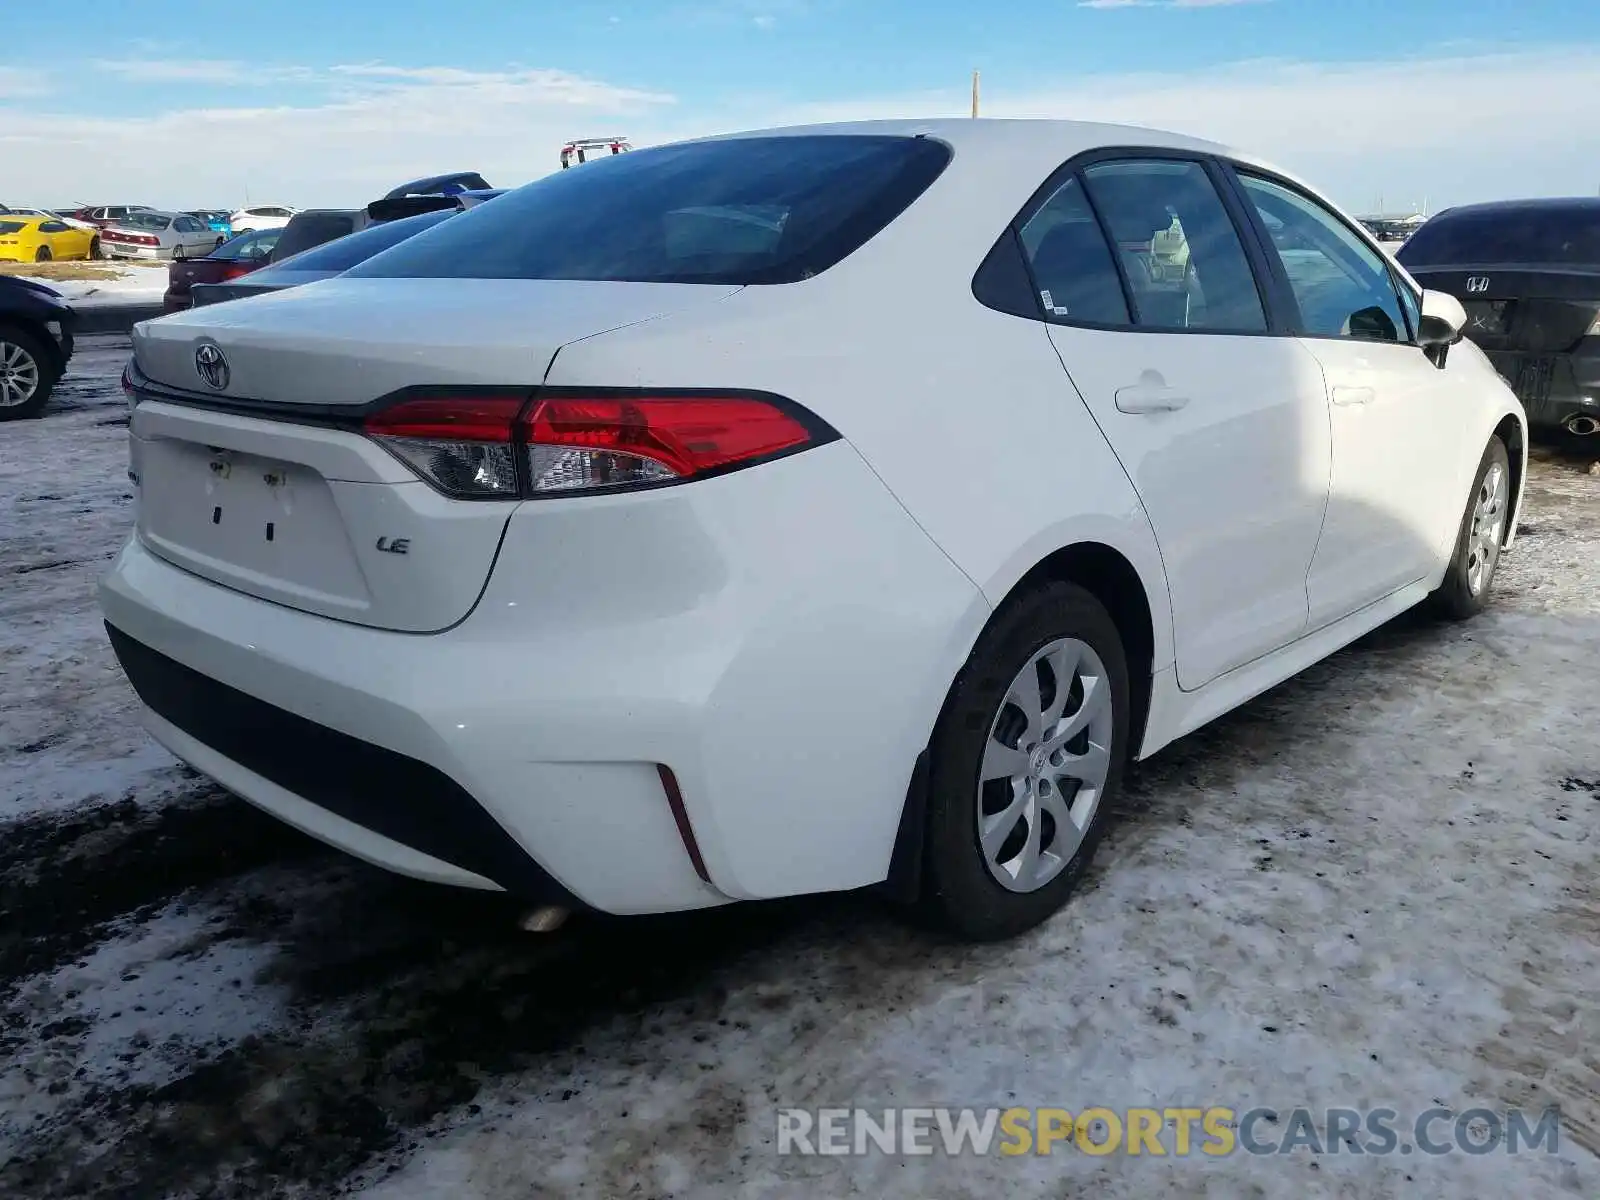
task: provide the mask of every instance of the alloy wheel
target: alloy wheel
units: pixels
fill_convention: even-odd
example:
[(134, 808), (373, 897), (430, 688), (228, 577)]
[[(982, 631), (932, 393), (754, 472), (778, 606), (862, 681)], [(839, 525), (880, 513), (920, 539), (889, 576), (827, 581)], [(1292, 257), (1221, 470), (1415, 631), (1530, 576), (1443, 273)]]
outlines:
[(1097, 810), (1110, 769), (1114, 724), (1111, 687), (1104, 664), (1089, 645), (1071, 637), (1049, 642), (1033, 654), (1012, 681), (990, 725), (978, 779), (977, 842), (991, 877), (1009, 891), (1027, 893), (1043, 888), (1072, 861)]
[(1506, 518), (1508, 486), (1505, 469), (1495, 462), (1484, 475), (1475, 498), (1469, 539), (1466, 578), (1469, 590), (1475, 596), (1481, 594), (1491, 580), (1500, 551)]
[(41, 374), (39, 364), (28, 350), (16, 343), (0, 339), (0, 407), (18, 407), (28, 402), (38, 390)]

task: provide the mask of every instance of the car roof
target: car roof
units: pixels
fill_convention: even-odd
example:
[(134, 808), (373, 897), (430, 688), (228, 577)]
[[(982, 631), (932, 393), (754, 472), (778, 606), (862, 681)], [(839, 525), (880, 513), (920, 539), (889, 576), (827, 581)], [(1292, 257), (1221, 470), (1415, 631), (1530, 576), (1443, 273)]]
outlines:
[(893, 119), (827, 123), (748, 130), (693, 139), (699, 143), (755, 137), (834, 135), (927, 136), (949, 143), (958, 159), (982, 158), (987, 165), (1010, 175), (1036, 175), (1037, 185), (1057, 166), (1076, 155), (1093, 150), (1117, 147), (1170, 149), (1218, 155), (1272, 172), (1323, 195), (1321, 191), (1292, 173), (1248, 151), (1191, 135), (1133, 125), (1040, 118), (937, 118), (929, 119)]
[(1600, 215), (1600, 197), (1556, 197), (1552, 198), (1532, 198), (1485, 202), (1456, 206), (1441, 211), (1435, 217), (1474, 215), (1537, 215), (1541, 216), (1570, 215), (1574, 216)]

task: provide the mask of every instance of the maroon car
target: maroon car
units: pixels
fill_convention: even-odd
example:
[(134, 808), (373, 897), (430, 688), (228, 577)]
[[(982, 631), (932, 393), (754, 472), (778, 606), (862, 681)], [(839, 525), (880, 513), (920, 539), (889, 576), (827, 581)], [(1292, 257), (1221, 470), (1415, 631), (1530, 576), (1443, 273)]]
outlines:
[(282, 233), (283, 229), (265, 229), (240, 234), (226, 241), (209, 254), (201, 258), (173, 261), (169, 268), (169, 284), (162, 301), (166, 313), (192, 308), (193, 300), (191, 289), (195, 284), (222, 283), (247, 274), (266, 264), (273, 249)]
[(91, 223), (103, 229), (124, 220), (131, 213), (141, 211), (149, 211), (149, 206), (139, 205), (102, 206), (84, 206), (74, 211), (60, 214), (73, 219)]

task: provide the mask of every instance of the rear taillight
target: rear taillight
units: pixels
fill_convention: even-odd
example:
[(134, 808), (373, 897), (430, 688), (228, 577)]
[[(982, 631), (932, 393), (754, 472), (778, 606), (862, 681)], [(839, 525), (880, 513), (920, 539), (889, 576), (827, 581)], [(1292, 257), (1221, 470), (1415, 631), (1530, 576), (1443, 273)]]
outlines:
[(446, 495), (470, 499), (512, 499), (520, 497), (515, 440), (516, 418), (526, 403), (526, 396), (437, 396), (404, 401), (373, 414), (363, 423), (363, 430)]
[(225, 281), (241, 277), (254, 269), (253, 265), (242, 262), (233, 262), (223, 268), (221, 277)]
[(445, 494), (470, 499), (509, 499), (581, 494), (678, 483), (749, 466), (838, 436), (813, 417), (778, 397), (737, 394), (628, 394), (548, 395), (531, 400), (515, 395), (443, 395), (407, 400), (383, 409), (364, 421), (363, 430)]
[(120, 384), (128, 404), (130, 411), (138, 405), (138, 394), (133, 382), (133, 365), (132, 360), (126, 365), (122, 374)]
[(752, 397), (718, 397), (631, 396), (539, 399), (522, 422), (528, 457), (530, 494), (583, 491), (685, 480), (799, 448), (811, 441), (811, 433), (794, 415), (770, 401)]

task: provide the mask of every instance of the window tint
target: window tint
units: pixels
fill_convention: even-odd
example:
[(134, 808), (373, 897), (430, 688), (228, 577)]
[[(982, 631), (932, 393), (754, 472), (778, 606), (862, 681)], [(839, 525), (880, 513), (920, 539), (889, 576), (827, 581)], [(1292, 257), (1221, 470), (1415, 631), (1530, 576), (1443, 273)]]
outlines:
[(1240, 173), (1241, 182), (1266, 227), (1274, 250), (1281, 261), (1300, 311), (1303, 332), (1312, 336), (1343, 337), (1381, 341), (1410, 341), (1410, 335), (1387, 261), (1326, 208), (1297, 192), (1266, 179)]
[(1089, 166), (1083, 173), (1092, 200), (1109, 230), (1133, 300), (1135, 322), (1146, 327), (1264, 333), (1267, 327), (1264, 308), (1237, 230), (1203, 166), (1195, 162), (1151, 159), (1108, 162)]
[(350, 234), (355, 228), (354, 214), (337, 212), (313, 212), (299, 214), (290, 220), (273, 252), (274, 262)]
[(163, 231), (168, 230), (172, 222), (172, 218), (159, 214), (148, 212), (132, 212), (120, 222), (127, 228), (136, 228), (151, 231)]
[(265, 258), (281, 236), (282, 230), (275, 229), (249, 232), (235, 236), (216, 248), (208, 257), (232, 260), (245, 260)]
[(305, 251), (288, 259), (275, 257), (274, 264), (291, 270), (343, 272), (455, 215), (458, 210), (446, 209), (373, 226), (367, 229)]
[(507, 278), (741, 284), (777, 284), (801, 280), (828, 270), (884, 228), (936, 179), (951, 158), (947, 145), (931, 139), (881, 135), (802, 135), (727, 139), (658, 147), (594, 161), (581, 170), (556, 173), (468, 211), (449, 225), (358, 267), (354, 275), (375, 277)]
[(1122, 286), (1109, 247), (1075, 176), (1067, 180), (1024, 225), (1019, 236), (1038, 291), (1039, 301), (1047, 317), (1120, 325), (1129, 324), (1129, 315)]
[(66, 232), (71, 228), (62, 222), (51, 220), (41, 221), (38, 227), (40, 232), (51, 234)]
[(1398, 253), (1399, 260), (1407, 266), (1486, 264), (1600, 263), (1600, 203), (1567, 206), (1545, 205), (1441, 213), (1422, 226)]

